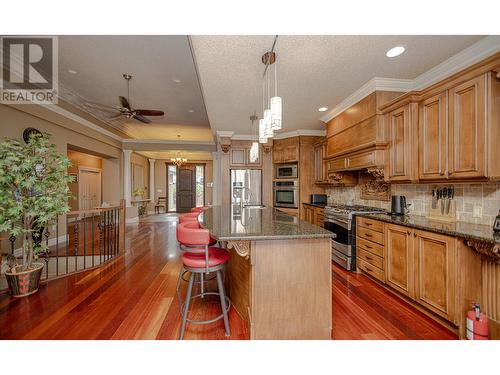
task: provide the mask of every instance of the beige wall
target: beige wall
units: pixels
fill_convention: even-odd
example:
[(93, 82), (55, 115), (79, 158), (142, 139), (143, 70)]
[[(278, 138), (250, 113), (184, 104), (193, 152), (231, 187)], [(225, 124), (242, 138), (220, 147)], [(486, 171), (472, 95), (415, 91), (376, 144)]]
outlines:
[[(68, 145), (75, 146), (80, 150), (85, 150), (104, 158), (114, 158), (108, 163), (103, 163), (103, 199), (117, 203), (122, 195), (122, 183), (121, 160), (122, 156), (121, 143), (73, 121), (65, 118), (40, 106), (26, 105), (21, 105), (14, 107), (0, 104), (0, 137), (5, 137), (22, 139), (23, 130), (29, 127), (33, 127), (41, 131), (46, 132), (52, 135), (51, 141), (56, 145), (58, 151), (64, 154), (68, 153)], [(8, 240), (4, 240), (1, 245), (1, 249), (9, 248)], [(61, 221), (60, 226), (61, 232), (64, 225)]]
[[(141, 165), (143, 169), (143, 178), (144, 186), (146, 187), (146, 191), (144, 195), (144, 198), (149, 198), (149, 162), (147, 158), (143, 156), (136, 153), (132, 153), (131, 156), (131, 162), (132, 166), (134, 164)], [(133, 173), (133, 170), (131, 165), (131, 173)], [(131, 187), (131, 192), (133, 191), (133, 187)]]

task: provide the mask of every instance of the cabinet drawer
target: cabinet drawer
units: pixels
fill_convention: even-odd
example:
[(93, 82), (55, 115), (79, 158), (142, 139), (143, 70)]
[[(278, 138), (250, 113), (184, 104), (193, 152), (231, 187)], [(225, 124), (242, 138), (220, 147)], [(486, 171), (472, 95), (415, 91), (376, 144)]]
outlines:
[(373, 254), (358, 247), (356, 250), (357, 257), (362, 259), (364, 261), (382, 270), (384, 269), (384, 260), (383, 258)]
[(369, 264), (359, 257), (357, 257), (357, 268), (382, 282), (385, 282), (385, 275), (384, 271), (374, 266)]
[(375, 220), (362, 217), (358, 217), (357, 220), (357, 224), (360, 226), (379, 232), (383, 233), (384, 225), (384, 223), (380, 221)]
[(357, 235), (362, 238), (371, 241), (375, 242), (382, 245), (384, 244), (384, 234), (379, 232), (374, 231), (370, 229), (364, 227), (355, 228), (357, 229)]
[(360, 248), (373, 254), (379, 256), (383, 258), (384, 256), (384, 246), (378, 244), (367, 240), (357, 236), (356, 241), (356, 248)]

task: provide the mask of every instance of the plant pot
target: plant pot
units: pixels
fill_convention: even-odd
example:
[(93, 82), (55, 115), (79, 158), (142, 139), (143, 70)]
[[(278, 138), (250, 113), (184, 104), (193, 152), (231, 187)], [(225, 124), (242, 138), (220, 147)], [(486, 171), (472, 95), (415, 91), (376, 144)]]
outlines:
[(11, 295), (14, 297), (22, 297), (30, 295), (37, 292), (39, 287), (42, 271), (45, 264), (39, 263), (33, 263), (33, 268), (28, 270), (22, 271), (22, 266), (18, 266), (14, 267), (14, 272), (6, 271), (5, 274)]

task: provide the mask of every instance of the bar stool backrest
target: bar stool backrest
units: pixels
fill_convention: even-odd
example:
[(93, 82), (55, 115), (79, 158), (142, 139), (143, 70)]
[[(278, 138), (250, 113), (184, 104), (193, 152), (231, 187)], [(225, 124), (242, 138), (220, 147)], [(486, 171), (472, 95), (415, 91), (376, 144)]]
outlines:
[(210, 241), (210, 235), (208, 230), (206, 229), (199, 228), (198, 223), (192, 222), (185, 222), (177, 226), (177, 241), (184, 245), (191, 246), (200, 247), (201, 252), (205, 254), (205, 258), (207, 273), (208, 271), (208, 248)]

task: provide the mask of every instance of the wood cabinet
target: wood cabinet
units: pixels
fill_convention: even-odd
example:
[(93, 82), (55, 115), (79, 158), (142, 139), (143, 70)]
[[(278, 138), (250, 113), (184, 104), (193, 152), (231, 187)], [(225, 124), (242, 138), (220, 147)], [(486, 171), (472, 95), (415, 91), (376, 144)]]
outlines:
[(298, 209), (290, 208), (277, 208), (278, 210), (283, 212), (289, 215), (293, 216), (297, 218), (299, 217), (299, 211)]
[(386, 251), (386, 283), (401, 293), (412, 298), (414, 297), (413, 258), (413, 238), (411, 230), (402, 226), (387, 224), (385, 233)]
[(384, 223), (367, 218), (357, 217), (356, 259), (357, 268), (384, 283), (386, 278), (385, 268)]
[(250, 153), (250, 147), (231, 147), (229, 151), (230, 153), (230, 167), (257, 167), (262, 165), (262, 149), (259, 144), (258, 156), (256, 160), (252, 160)]
[(431, 97), (420, 103), (419, 108), (419, 131), (418, 135), (419, 151), (419, 180), (434, 180), (444, 178), (448, 157), (446, 153), (447, 147), (447, 125), (448, 95), (447, 90)]
[(322, 184), (327, 182), (327, 172), (326, 163), (323, 159), (325, 152), (326, 144), (325, 140), (313, 146), (314, 154), (314, 182), (317, 184)]
[(455, 296), (455, 287), (457, 275), (456, 268), (457, 250), (456, 239), (451, 237), (429, 232), (416, 230), (414, 233), (414, 252), (415, 258), (414, 263), (415, 267), (414, 271), (415, 275), (415, 300), (420, 304), (444, 318), (457, 324)]
[(293, 163), (299, 161), (299, 137), (294, 137), (292, 138), (283, 139), (279, 140), (275, 140), (273, 146), (273, 163)]
[(485, 177), (485, 117), (486, 113), (485, 100), (485, 75), (472, 79), (449, 90), (449, 101), (448, 150), (448, 170), (450, 178), (455, 179)]
[(416, 180), (417, 176), (416, 172), (418, 163), (417, 144), (416, 140), (417, 138), (418, 125), (417, 120), (418, 116), (417, 103), (409, 103), (388, 113), (387, 120), (389, 129), (388, 166), (388, 180), (392, 182), (407, 182)]
[(317, 225), (321, 227), (324, 227), (324, 208), (308, 205), (310, 204), (303, 204), (302, 215), (302, 220), (306, 221), (312, 224)]

